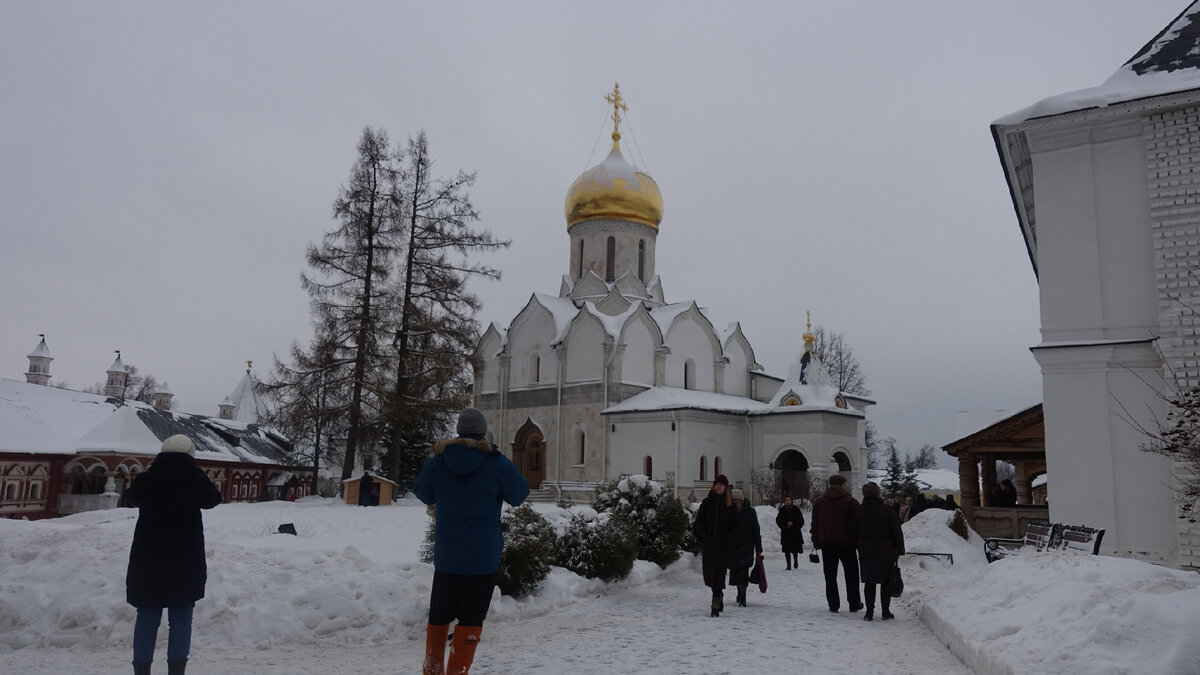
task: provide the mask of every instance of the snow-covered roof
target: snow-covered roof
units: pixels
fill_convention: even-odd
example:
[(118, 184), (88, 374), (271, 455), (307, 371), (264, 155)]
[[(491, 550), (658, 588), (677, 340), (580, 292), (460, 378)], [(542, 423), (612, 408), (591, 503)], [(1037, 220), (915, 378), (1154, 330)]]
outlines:
[(604, 410), (602, 414), (683, 409), (708, 410), (718, 412), (758, 415), (765, 414), (784, 414), (817, 410), (829, 410), (860, 417), (862, 413), (853, 409), (838, 408), (833, 404), (828, 405), (808, 404), (797, 406), (779, 406), (745, 397), (718, 393), (662, 386), (654, 386)]
[(234, 406), (233, 420), (249, 423), (256, 423), (268, 416), (269, 412), (266, 404), (256, 390), (254, 377), (248, 370), (234, 390), (225, 400)]
[(109, 373), (127, 373), (127, 370), (123, 363), (119, 351), (113, 363), (107, 371)]
[(789, 373), (769, 404), (774, 407), (781, 406), (789, 394), (797, 396), (803, 406), (836, 408), (840, 390), (828, 374), (818, 358), (813, 352), (805, 351), (797, 362), (789, 369)]
[(53, 359), (46, 344), (44, 336), (43, 336), (38, 344), (31, 353), (27, 354), (27, 358), (40, 358)]
[(1200, 0), (1196, 0), (1101, 85), (1052, 96), (997, 120), (996, 125), (1013, 125), (1030, 119), (1057, 115), (1190, 90), (1200, 89)]
[(76, 454), (88, 452), (116, 452), (137, 455), (156, 455), (164, 439), (176, 434), (185, 434), (196, 444), (196, 459), (233, 462), (280, 463), (285, 462), (290, 443), (276, 432), (255, 424), (217, 419), (199, 415), (159, 410), (145, 403), (4, 379), (0, 379), (0, 452), (47, 454)]

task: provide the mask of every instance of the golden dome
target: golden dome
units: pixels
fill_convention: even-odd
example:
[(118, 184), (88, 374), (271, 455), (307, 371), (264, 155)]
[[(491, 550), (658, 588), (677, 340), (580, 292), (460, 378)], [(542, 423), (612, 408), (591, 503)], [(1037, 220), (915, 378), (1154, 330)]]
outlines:
[(663, 217), (663, 202), (658, 186), (650, 176), (637, 170), (625, 160), (621, 154), (618, 141), (614, 140), (612, 151), (604, 161), (580, 175), (570, 187), (565, 203), (565, 215), (568, 227), (584, 221), (599, 219), (631, 220), (657, 229)]

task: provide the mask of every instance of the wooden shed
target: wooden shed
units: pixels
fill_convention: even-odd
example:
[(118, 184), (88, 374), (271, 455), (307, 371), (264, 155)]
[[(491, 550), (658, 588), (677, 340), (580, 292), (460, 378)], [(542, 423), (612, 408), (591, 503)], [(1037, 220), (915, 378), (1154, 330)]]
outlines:
[[(352, 505), (374, 506), (391, 504), (396, 491), (397, 484), (387, 479), (369, 472), (364, 472), (362, 476), (343, 480), (343, 494), (346, 503)], [(370, 491), (366, 499), (363, 499), (363, 490), (364, 478), (370, 487)]]

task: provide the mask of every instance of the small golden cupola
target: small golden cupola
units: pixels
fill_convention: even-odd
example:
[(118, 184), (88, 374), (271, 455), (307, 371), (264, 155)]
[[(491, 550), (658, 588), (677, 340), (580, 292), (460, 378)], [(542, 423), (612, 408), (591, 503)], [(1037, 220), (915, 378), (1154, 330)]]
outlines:
[(619, 147), (621, 112), (628, 109), (619, 91), (619, 85), (615, 85), (613, 91), (604, 98), (613, 106), (612, 120), (614, 125), (612, 149), (604, 161), (586, 171), (575, 180), (568, 191), (565, 203), (565, 213), (568, 229), (578, 223), (592, 220), (609, 219), (633, 221), (657, 229), (663, 217), (663, 201), (657, 184), (650, 176), (637, 170), (623, 158)]

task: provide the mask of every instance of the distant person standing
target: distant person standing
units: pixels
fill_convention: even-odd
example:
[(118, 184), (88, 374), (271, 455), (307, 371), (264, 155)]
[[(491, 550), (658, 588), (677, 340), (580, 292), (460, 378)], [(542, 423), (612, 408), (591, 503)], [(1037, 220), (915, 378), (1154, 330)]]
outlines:
[(803, 514), (799, 507), (794, 504), (791, 497), (787, 496), (776, 517), (776, 524), (780, 528), (781, 546), (787, 565), (787, 570), (791, 570), (794, 566), (799, 568), (799, 556), (803, 551), (803, 528), (805, 521)]
[(743, 490), (736, 488), (731, 493), (733, 505), (737, 513), (738, 524), (736, 540), (730, 570), (730, 584), (737, 588), (736, 604), (745, 608), (747, 600), (746, 593), (749, 582), (750, 570), (756, 562), (755, 556), (762, 554), (762, 543), (759, 523), (756, 510), (746, 502)]
[[(466, 408), (459, 415), (456, 429), (458, 437), (437, 442), (434, 456), (427, 460), (415, 482), (413, 492), (423, 503), (436, 506), (433, 579), (422, 675), (467, 674), (471, 665), (491, 599), (503, 544), (500, 521), (502, 502), (518, 507), (529, 495), (529, 485), (514, 464), (485, 439), (487, 424), (483, 414), (475, 408)], [(458, 624), (454, 631), (449, 660), (443, 664), (450, 623), (456, 620)]]
[(184, 675), (190, 651), (193, 609), (196, 601), (204, 597), (207, 573), (201, 509), (211, 509), (222, 502), (221, 493), (194, 460), (195, 445), (186, 435), (174, 435), (165, 440), (150, 467), (137, 476), (125, 493), (126, 502), (139, 509), (131, 548), (126, 580), (127, 602), (137, 609), (133, 641), (133, 667), (135, 675), (149, 675), (163, 608), (167, 609), (169, 625), (168, 633), (167, 664), (169, 675)]
[(866, 608), (864, 620), (873, 621), (877, 585), (879, 589), (883, 620), (893, 619), (894, 615), (890, 611), (891, 596), (889, 584), (891, 570), (905, 550), (904, 538), (900, 520), (894, 511), (882, 501), (880, 485), (870, 481), (862, 487), (863, 502), (851, 520), (851, 530), (856, 539), (861, 577), (864, 588)]
[(1013, 507), (1017, 505), (1017, 495), (1015, 487), (1011, 480), (1006, 478), (1001, 482), (996, 499), (996, 506), (1003, 507)]
[(845, 487), (846, 479), (837, 473), (828, 478), (829, 487), (813, 504), (810, 533), (813, 546), (822, 551), (823, 565), (828, 605), (832, 613), (840, 610), (840, 599), (837, 584), (838, 565), (841, 564), (844, 574), (849, 611), (856, 612), (862, 608), (859, 584), (859, 574), (856, 550), (856, 541), (850, 530), (850, 521), (860, 506)]
[(738, 515), (732, 503), (728, 479), (723, 473), (716, 477), (709, 493), (701, 503), (693, 527), (693, 533), (701, 543), (703, 577), (705, 585), (712, 589), (711, 616), (718, 617), (723, 608), (723, 593), (726, 573), (732, 561), (733, 549), (737, 541)]

